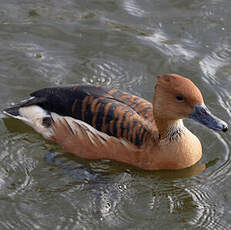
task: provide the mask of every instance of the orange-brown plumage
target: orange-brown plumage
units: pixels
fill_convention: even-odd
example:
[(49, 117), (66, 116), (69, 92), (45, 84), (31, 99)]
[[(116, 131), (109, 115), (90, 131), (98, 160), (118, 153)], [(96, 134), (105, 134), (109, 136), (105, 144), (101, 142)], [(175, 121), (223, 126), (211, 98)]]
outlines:
[(141, 168), (153, 170), (162, 169), (179, 169), (191, 166), (200, 160), (202, 154), (202, 150), (200, 142), (197, 137), (190, 132), (183, 124), (182, 119), (189, 117), (196, 120), (214, 130), (227, 130), (227, 125), (222, 121), (211, 115), (205, 106), (200, 90), (188, 79), (175, 74), (166, 74), (158, 77), (153, 98), (153, 104), (137, 96), (116, 89), (108, 90), (104, 88), (86, 85), (42, 89), (31, 94), (32, 98), (12, 108), (6, 109), (5, 112), (9, 115), (23, 120), (48, 139), (60, 144), (65, 150), (78, 156), (90, 159), (101, 159), (105, 158), (119, 161), (134, 165)]

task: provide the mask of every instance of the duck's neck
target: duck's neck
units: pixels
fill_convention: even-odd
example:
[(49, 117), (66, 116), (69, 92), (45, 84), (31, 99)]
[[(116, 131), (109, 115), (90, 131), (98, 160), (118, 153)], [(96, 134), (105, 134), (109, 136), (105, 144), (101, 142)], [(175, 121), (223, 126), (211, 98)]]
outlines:
[(182, 120), (181, 119), (177, 120), (169, 120), (157, 119), (156, 122), (157, 127), (159, 132), (159, 136), (160, 140), (167, 139), (171, 140), (170, 141), (180, 137), (184, 132), (186, 129), (186, 127), (184, 125)]

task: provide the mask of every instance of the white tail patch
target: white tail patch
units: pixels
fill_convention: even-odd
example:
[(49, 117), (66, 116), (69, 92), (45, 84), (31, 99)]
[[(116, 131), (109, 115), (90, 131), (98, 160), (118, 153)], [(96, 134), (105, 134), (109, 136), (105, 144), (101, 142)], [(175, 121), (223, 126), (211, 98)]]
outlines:
[(44, 126), (43, 121), (44, 118), (46, 117), (50, 117), (50, 115), (43, 109), (39, 106), (35, 105), (31, 106), (28, 106), (19, 108), (19, 115), (21, 116), (14, 116), (14, 117), (23, 121), (34, 129), (39, 133), (43, 135), (45, 139), (46, 137), (48, 140), (51, 135), (52, 137), (52, 132), (51, 128)]
[(40, 119), (43, 118), (47, 116), (47, 112), (39, 106), (35, 105), (31, 106), (23, 107), (19, 108), (19, 113), (23, 118), (29, 122), (30, 122), (36, 119)]

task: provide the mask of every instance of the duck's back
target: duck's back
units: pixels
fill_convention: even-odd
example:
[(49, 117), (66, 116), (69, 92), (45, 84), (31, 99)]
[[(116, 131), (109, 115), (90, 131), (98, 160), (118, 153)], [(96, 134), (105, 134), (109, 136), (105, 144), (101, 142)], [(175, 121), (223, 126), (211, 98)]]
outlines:
[[(38, 105), (39, 106), (49, 113), (53, 112), (63, 116), (68, 116), (87, 123), (99, 131), (103, 132), (111, 136), (125, 139), (137, 146), (141, 146), (155, 131), (155, 129), (152, 112), (152, 104), (144, 99), (116, 89), (112, 89), (112, 90), (101, 87), (89, 85), (78, 85), (74, 86), (46, 88), (31, 93), (32, 99), (22, 103), (18, 107), (34, 105)], [(12, 113), (12, 111), (7, 111), (8, 113)]]

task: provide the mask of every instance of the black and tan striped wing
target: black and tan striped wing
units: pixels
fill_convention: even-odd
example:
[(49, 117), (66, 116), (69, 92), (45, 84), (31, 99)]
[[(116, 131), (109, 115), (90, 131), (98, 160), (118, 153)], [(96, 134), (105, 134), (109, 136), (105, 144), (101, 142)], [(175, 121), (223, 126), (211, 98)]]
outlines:
[(153, 116), (153, 110), (152, 103), (151, 103), (144, 99), (126, 92), (121, 91), (117, 89), (111, 89), (113, 90), (109, 90), (108, 93), (110, 95), (117, 100), (129, 106), (135, 111), (142, 117), (146, 120), (152, 122), (154, 121)]
[(154, 128), (152, 115), (149, 115), (152, 108), (149, 102), (147, 102), (143, 99), (126, 93), (122, 93), (115, 95), (115, 92), (99, 87), (88, 85), (78, 85), (74, 87), (64, 87), (52, 88), (40, 90), (30, 95), (33, 96), (46, 98), (43, 102), (38, 104), (43, 108), (50, 112), (54, 112), (60, 115), (73, 117), (74, 118), (86, 122), (99, 131), (103, 132), (111, 136), (125, 139), (137, 146), (141, 146), (148, 139), (152, 136), (155, 131)]

